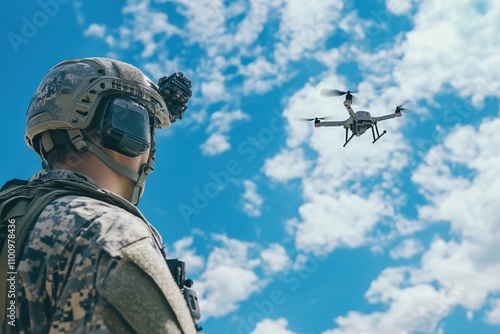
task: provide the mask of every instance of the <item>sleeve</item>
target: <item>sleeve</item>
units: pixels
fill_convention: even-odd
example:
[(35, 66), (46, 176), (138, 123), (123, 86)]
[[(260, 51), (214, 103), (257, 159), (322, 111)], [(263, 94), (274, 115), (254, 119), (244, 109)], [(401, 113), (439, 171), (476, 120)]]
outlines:
[(114, 258), (106, 268), (101, 267), (103, 270), (97, 283), (97, 292), (101, 300), (99, 312), (102, 319), (111, 332), (120, 332), (130, 328), (139, 333), (161, 333), (184, 334), (196, 334), (192, 318), (185, 301), (178, 287), (173, 280), (165, 260), (160, 253), (151, 237), (139, 240), (120, 249), (123, 256), (119, 259)]

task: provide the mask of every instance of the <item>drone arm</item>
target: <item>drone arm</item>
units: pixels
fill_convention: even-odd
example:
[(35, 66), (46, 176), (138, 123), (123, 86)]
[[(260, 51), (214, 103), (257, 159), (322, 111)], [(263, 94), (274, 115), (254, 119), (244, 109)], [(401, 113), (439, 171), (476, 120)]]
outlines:
[(343, 121), (324, 121), (316, 122), (315, 125), (317, 127), (321, 127), (321, 126), (325, 127), (338, 126), (344, 126), (347, 122), (350, 119)]
[(375, 122), (383, 121), (386, 120), (391, 119), (397, 117), (401, 117), (401, 113), (392, 113), (394, 114), (390, 114), (377, 117), (372, 117), (372, 121)]

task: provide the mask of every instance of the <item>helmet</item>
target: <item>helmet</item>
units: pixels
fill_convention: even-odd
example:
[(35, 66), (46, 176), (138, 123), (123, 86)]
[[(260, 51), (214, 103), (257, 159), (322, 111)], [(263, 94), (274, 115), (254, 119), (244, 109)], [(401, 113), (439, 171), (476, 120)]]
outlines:
[(37, 135), (49, 130), (71, 130), (75, 129), (80, 130), (88, 128), (94, 117), (101, 101), (106, 97), (113, 94), (123, 94), (134, 98), (148, 109), (149, 113), (157, 118), (157, 127), (162, 128), (169, 127), (170, 123), (167, 106), (156, 85), (137, 68), (124, 62), (106, 58), (86, 58), (82, 59), (72, 59), (61, 62), (54, 67), (46, 74), (35, 93), (28, 108), (25, 140), (29, 147), (35, 149), (40, 155), (39, 148), (34, 147), (33, 139)]
[[(166, 103), (156, 85), (137, 68), (124, 62), (106, 58), (82, 58), (63, 61), (51, 69), (45, 76), (36, 91), (28, 107), (25, 139), (28, 146), (36, 151), (42, 158), (57, 145), (65, 145), (69, 143), (79, 151), (90, 151), (112, 169), (134, 181), (135, 185), (132, 203), (136, 204), (143, 191), (145, 179), (153, 169), (155, 128), (165, 128), (171, 126), (171, 120)], [(95, 129), (102, 146), (132, 157), (142, 154), (149, 151), (149, 160), (138, 173), (118, 163), (82, 134), (84, 129)]]

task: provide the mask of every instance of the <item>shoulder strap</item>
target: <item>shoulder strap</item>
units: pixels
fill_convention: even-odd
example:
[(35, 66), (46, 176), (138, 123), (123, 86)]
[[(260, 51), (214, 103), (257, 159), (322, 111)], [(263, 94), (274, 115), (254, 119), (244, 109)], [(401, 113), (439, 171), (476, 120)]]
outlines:
[(28, 181), (24, 180), (17, 179), (13, 179), (9, 181), (8, 181), (4, 184), (0, 190), (2, 192), (10, 188), (16, 187), (17, 186), (24, 185), (28, 184)]
[(1, 189), (5, 189), (0, 194), (0, 269), (0, 307), (0, 313), (2, 328), (3, 332), (7, 333), (13, 331), (13, 327), (8, 325), (7, 308), (9, 300), (7, 300), (7, 294), (9, 287), (7, 283), (7, 277), (11, 275), (16, 275), (17, 266), (24, 250), (24, 245), (34, 222), (43, 209), (52, 201), (57, 197), (52, 194), (45, 189), (31, 186), (26, 182), (24, 184), (17, 182), (14, 184), (7, 184)]

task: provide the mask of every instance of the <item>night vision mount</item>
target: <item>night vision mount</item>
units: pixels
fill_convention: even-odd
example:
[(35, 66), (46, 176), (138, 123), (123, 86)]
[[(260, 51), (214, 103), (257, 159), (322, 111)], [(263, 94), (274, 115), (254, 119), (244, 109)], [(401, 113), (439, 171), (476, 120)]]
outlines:
[(187, 103), (192, 94), (191, 86), (191, 81), (184, 76), (182, 72), (176, 72), (167, 77), (166, 76), (159, 79), (158, 84), (160, 92), (166, 103), (169, 110), (170, 120), (173, 124), (177, 119), (182, 119), (183, 114), (187, 108)]

